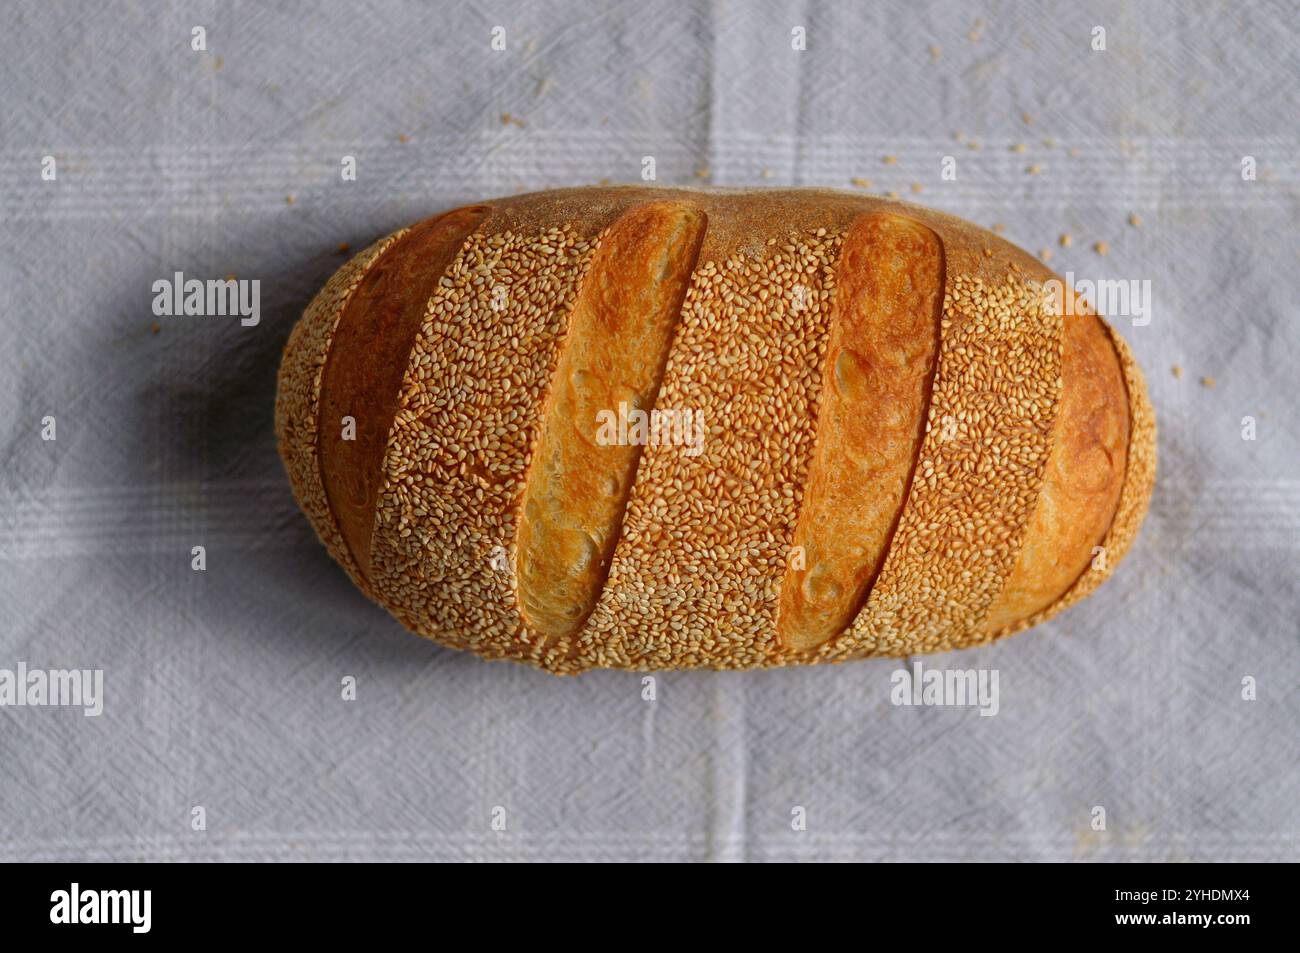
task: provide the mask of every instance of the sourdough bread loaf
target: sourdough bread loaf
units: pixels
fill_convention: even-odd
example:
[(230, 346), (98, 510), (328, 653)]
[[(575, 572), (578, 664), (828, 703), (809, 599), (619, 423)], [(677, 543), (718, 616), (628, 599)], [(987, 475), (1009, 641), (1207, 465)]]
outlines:
[(1142, 519), (1155, 477), (1154, 420), (1141, 374), (1122, 339), (1082, 305), (1062, 315), (1042, 286), (1056, 277), (1034, 258), (989, 232), (944, 214), (889, 201), (818, 190), (708, 191), (616, 187), (563, 190), (501, 199), (444, 213), (383, 239), (338, 270), (308, 308), (286, 344), (275, 413), (280, 449), (297, 499), (330, 552), (363, 591), (415, 633), (486, 657), (530, 662), (558, 674), (612, 668), (747, 668), (941, 651), (988, 642), (1041, 621), (1092, 591), (1128, 551)]

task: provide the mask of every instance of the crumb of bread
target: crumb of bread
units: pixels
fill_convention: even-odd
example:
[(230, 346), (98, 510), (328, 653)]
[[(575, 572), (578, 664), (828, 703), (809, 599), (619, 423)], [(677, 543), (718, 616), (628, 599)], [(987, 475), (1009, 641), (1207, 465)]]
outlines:
[(977, 151), (981, 149), (981, 144), (977, 141), (972, 139), (966, 143), (969, 149)]
[(1104, 241), (1098, 241), (1093, 244), (1093, 250), (1099, 255), (1105, 255), (1108, 253), (1109, 249), (1108, 243)]
[(898, 161), (896, 156), (892, 155), (885, 155), (882, 160), (885, 165), (896, 165)]
[(928, 49), (929, 55), (932, 62), (937, 62), (941, 58), (942, 50), (940, 46), (936, 45), (930, 45)]
[(1000, 234), (1005, 233), (1006, 227), (1004, 223), (999, 222), (992, 225), (992, 229), (995, 233)]
[(1041, 165), (1037, 164), (1032, 164), (1026, 168), (1027, 174), (1031, 175), (1035, 175), (1039, 174), (1042, 170)]
[(1213, 389), (1216, 385), (1216, 381), (1214, 377), (1210, 376), (1201, 377), (1201, 385), (1208, 389)]
[(859, 188), (868, 189), (872, 187), (871, 180), (860, 177), (855, 177), (850, 180), (852, 185)]
[(1131, 213), (1128, 218), (1129, 225), (1136, 228), (1140, 228), (1142, 225), (1142, 218), (1136, 213)]
[(160, 333), (161, 327), (159, 323), (155, 321), (156, 322), (151, 323), (150, 329), (152, 333), (156, 335), (156, 334)]
[(1072, 245), (1073, 239), (1069, 233), (1062, 233), (1059, 239), (1059, 243), (1061, 247), (1069, 247)]
[(891, 190), (885, 193), (887, 198), (895, 201), (899, 200), (899, 192)]
[(397, 139), (399, 143), (406, 143), (410, 141), (410, 137), (406, 134), (403, 133), (398, 135)]
[(346, 254), (350, 251), (350, 247), (349, 243), (345, 242), (340, 242), (337, 247), (338, 254)]
[(1034, 120), (1032, 116), (1026, 111), (1021, 113), (1021, 118), (1023, 123), (1027, 125), (1032, 125)]
[(975, 21), (974, 27), (967, 33), (967, 39), (972, 42), (977, 42), (981, 39), (983, 31), (986, 25), (984, 19), (980, 18)]
[(1024, 154), (1027, 150), (1027, 145), (1024, 143), (1017, 143), (1011, 147), (1011, 151), (1018, 154)]
[(1040, 258), (1045, 262), (1047, 262), (1051, 260), (1053, 253), (1051, 247), (1043, 247), (1039, 253)]
[(1181, 379), (1183, 375), (1183, 369), (1180, 364), (1173, 364), (1171, 370), (1173, 376), (1177, 379)]
[(923, 185), (918, 182), (913, 182), (910, 187), (912, 194), (921, 194), (923, 191)]
[(286, 204), (291, 205), (295, 203), (295, 197), (292, 195), (286, 195), (285, 200)]

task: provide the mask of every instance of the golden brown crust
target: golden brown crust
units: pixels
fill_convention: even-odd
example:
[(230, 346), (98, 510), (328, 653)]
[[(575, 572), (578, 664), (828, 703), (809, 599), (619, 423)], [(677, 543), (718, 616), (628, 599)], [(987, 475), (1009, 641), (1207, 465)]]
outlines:
[[(356, 287), (337, 322), (321, 379), (317, 430), (319, 458), (323, 487), (342, 536), (361, 573), (369, 578), (371, 541), (384, 452), (413, 342), (424, 318), (426, 301), (467, 237), (488, 213), (483, 206), (455, 210), (417, 224), (390, 245), (368, 270)], [(343, 419), (352, 418), (346, 435)]]
[(1061, 385), (1060, 320), (1045, 309), (1040, 288), (1012, 278), (994, 284), (960, 275), (951, 281), (944, 301), (939, 359), (928, 410), (927, 428), (910, 493), (879, 579), (851, 629), (819, 654), (824, 659), (878, 655), (896, 656), (950, 650), (984, 640), (980, 627), (1009, 574), (1036, 503), (1049, 452)]
[[(559, 191), (487, 202), (491, 214), (460, 250), (427, 301), (425, 318), (406, 367), (381, 469), (372, 527), (373, 595), (414, 631), (491, 657), (527, 660), (559, 673), (594, 667), (750, 667), (957, 647), (1008, 633), (1056, 611), (1100, 582), (1131, 543), (1151, 489), (1154, 429), (1139, 374), (1118, 337), (1094, 318), (1049, 319), (1035, 304), (1034, 287), (1053, 275), (1035, 259), (994, 235), (947, 215), (894, 202), (824, 191), (706, 192), (629, 187)], [(639, 458), (605, 586), (585, 624), (559, 646), (521, 616), (514, 560), (498, 558), (516, 539), (527, 474), (544, 428), (543, 410), (582, 280), (607, 230), (631, 209), (655, 202), (687, 203), (709, 219), (659, 387), (660, 406), (703, 410), (709, 427), (702, 454), (691, 459), (674, 447), (647, 447)], [(883, 567), (854, 626), (814, 652), (791, 650), (777, 635), (782, 586), (801, 513), (817, 480), (814, 441), (844, 237), (860, 216), (882, 214), (911, 218), (937, 235), (945, 263), (943, 328), (936, 381), (916, 474)], [(319, 502), (300, 463), (309, 428), (298, 428), (285, 459), (300, 499), (320, 530)], [(281, 376), (302, 377), (329, 336), (294, 334)], [(1088, 570), (1100, 531), (1109, 557), (1101, 571)], [(505, 311), (491, 309), (492, 288), (512, 287)], [(946, 417), (953, 418), (956, 444), (940, 443)], [(890, 487), (874, 486), (886, 504)]]
[(595, 245), (562, 222), (541, 233), (522, 236), (481, 228), (469, 237), (429, 299), (426, 317), (413, 347), (389, 438), (372, 542), (372, 578), (385, 606), (412, 631), (492, 658), (536, 659), (544, 639), (527, 631), (518, 611), (513, 552), (518, 507), (567, 321)]
[(790, 567), (782, 586), (778, 628), (783, 644), (795, 651), (811, 650), (840, 634), (852, 623), (880, 569), (896, 526), (920, 447), (938, 345), (944, 274), (942, 247), (933, 232), (908, 217), (873, 212), (857, 219), (847, 230), (836, 266), (836, 289), (818, 413), (816, 447), (806, 484)]
[(588, 618), (604, 583), (643, 444), (654, 435), (650, 422), (681, 306), (705, 229), (705, 216), (688, 203), (657, 201), (626, 211), (603, 235), (579, 291), (566, 334), (520, 510), (517, 559), (520, 611), (528, 625), (549, 639), (572, 636)]
[(1091, 315), (1079, 314), (1064, 318), (1063, 389), (1055, 439), (1036, 509), (1015, 566), (998, 601), (991, 608), (984, 627), (991, 634), (1045, 609), (1058, 600), (1090, 564), (1114, 516), (1125, 471), (1129, 434), (1128, 401), (1119, 364), (1110, 339), (1099, 320)]
[(278, 380), (275, 422), (279, 448), (295, 497), (324, 545), (359, 587), (373, 598), (378, 598), (354, 561), (326, 497), (318, 455), (318, 425), (321, 382), (336, 325), (348, 301), (370, 267), (405, 233), (399, 231), (376, 242), (339, 269), (311, 302), (286, 343)]
[(1143, 376), (1126, 343), (1110, 326), (1102, 323), (1101, 327), (1110, 340), (1121, 369), (1128, 401), (1128, 441), (1124, 474), (1114, 515), (1100, 548), (1085, 570), (1060, 597), (1035, 614), (1021, 618), (992, 634), (998, 639), (1030, 627), (1048, 619), (1089, 595), (1106, 579), (1131, 548), (1146, 513), (1156, 477), (1156, 422)]
[(710, 665), (737, 668), (775, 664), (785, 655), (774, 632), (780, 588), (794, 533), (814, 437), (816, 401), (824, 358), (838, 238), (813, 233), (765, 245), (761, 254), (704, 263), (696, 269), (660, 391), (661, 406), (691, 409), (703, 419), (707, 434), (697, 455), (689, 456), (672, 446), (647, 446), (640, 463), (605, 591), (578, 639), (576, 659), (543, 658), (543, 664), (562, 671), (595, 665), (643, 669)]

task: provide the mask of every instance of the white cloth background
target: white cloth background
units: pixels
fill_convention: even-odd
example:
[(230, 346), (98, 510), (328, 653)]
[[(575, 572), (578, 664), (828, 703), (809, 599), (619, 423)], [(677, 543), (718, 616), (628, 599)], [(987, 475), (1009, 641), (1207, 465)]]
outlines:
[[(103, 668), (105, 714), (50, 708), (0, 708), (0, 859), (1300, 859), (1300, 426), (1300, 282), (1295, 224), (1300, 217), (1300, 16), (1294, 3), (679, 3), (638, 1), (606, 5), (478, 2), (467, 4), (40, 3), (13, 9), (0, 43), (0, 667)], [(445, 207), (524, 189), (639, 179), (642, 155), (655, 155), (661, 184), (850, 186), (852, 177), (990, 226), (1032, 251), (1051, 245), (1059, 272), (1152, 281), (1154, 318), (1145, 328), (1117, 322), (1147, 372), (1160, 427), (1158, 488), (1144, 531), (1125, 563), (1095, 596), (1036, 631), (934, 663), (1000, 671), (1001, 712), (891, 706), (889, 661), (749, 674), (663, 673), (651, 704), (636, 674), (596, 672), (574, 680), (477, 660), (413, 638), (351, 587), (298, 514), (275, 452), (271, 421), (279, 349), (304, 305), (351, 248)], [(151, 283), (174, 273), (260, 279), (263, 322), (153, 318)], [(340, 181), (342, 155), (357, 156), (358, 181)], [(189, 569), (194, 544), (207, 546), (207, 572)], [(957, 157), (957, 181), (940, 181), (942, 155)], [(342, 676), (357, 677), (358, 700), (340, 701)], [(44, 415), (57, 417), (57, 442), (39, 439)], [(193, 26), (206, 27), (208, 52), (190, 50)], [(39, 178), (45, 154), (58, 159), (56, 182)], [(1090, 49), (1093, 26), (1107, 28), (1107, 51)], [(1240, 698), (1245, 675), (1258, 679), (1258, 701)], [(193, 806), (206, 808), (207, 831), (190, 830)], [(1244, 155), (1258, 160), (1258, 180), (1241, 180)], [(791, 49), (792, 27), (806, 27), (807, 51)], [(1095, 805), (1107, 809), (1106, 832), (1089, 827)], [(507, 50), (490, 49), (493, 26), (505, 26)], [(807, 831), (791, 830), (793, 807), (807, 809)], [(1241, 439), (1245, 415), (1257, 418), (1258, 440)], [(489, 828), (496, 805), (506, 808), (507, 831)]]

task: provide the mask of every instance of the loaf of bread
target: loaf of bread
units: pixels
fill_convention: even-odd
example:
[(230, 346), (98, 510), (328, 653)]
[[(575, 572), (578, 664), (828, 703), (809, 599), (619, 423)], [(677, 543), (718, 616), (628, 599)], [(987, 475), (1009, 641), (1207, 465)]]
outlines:
[(556, 674), (594, 668), (747, 668), (934, 652), (986, 643), (1040, 622), (1093, 591), (1129, 549), (1146, 509), (1155, 473), (1155, 424), (1142, 376), (1123, 340), (1082, 303), (1054, 308), (1043, 284), (1056, 277), (1037, 260), (989, 232), (941, 213), (890, 201), (819, 190), (709, 191), (617, 187), (562, 190), (502, 199), (443, 213), (378, 241), (335, 273), (291, 333), (281, 366), (275, 428), (294, 493), (325, 545), (360, 588), (415, 633), (490, 658), (530, 662)]

